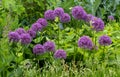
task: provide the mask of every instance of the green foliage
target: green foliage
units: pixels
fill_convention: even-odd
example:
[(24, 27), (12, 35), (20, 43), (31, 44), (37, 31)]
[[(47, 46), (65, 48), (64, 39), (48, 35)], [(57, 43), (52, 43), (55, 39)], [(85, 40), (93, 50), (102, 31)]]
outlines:
[[(114, 77), (119, 77), (120, 67), (119, 61), (120, 59), (120, 48), (119, 50), (120, 44), (120, 29), (119, 22), (112, 21), (113, 22), (107, 22), (105, 29), (103, 32), (95, 33), (91, 30), (91, 28), (88, 24), (83, 21), (79, 21), (72, 19), (71, 18), (71, 22), (67, 23), (60, 23), (58, 18), (53, 22), (49, 21), (48, 26), (42, 30), (43, 31), (37, 33), (37, 37), (33, 39), (32, 43), (31, 44), (26, 46), (22, 45), (19, 43), (10, 43), (7, 38), (9, 30), (10, 31), (12, 31), (20, 27), (22, 27), (27, 30), (28, 30), (32, 23), (33, 23), (39, 18), (45, 17), (44, 16), (44, 12), (48, 9), (53, 9), (57, 7), (63, 7), (65, 11), (66, 12), (70, 14), (71, 14), (71, 8), (76, 5), (80, 5), (84, 7), (86, 9), (87, 13), (90, 13), (99, 17), (100, 17), (106, 21), (107, 21), (107, 15), (111, 15), (115, 16), (116, 20), (119, 21), (120, 19), (120, 7), (120, 0), (69, 0), (71, 1), (65, 0), (8, 0), (4, 0), (0, 1), (0, 77), (69, 77)], [(55, 42), (56, 46), (56, 49), (64, 49), (67, 53), (67, 58), (66, 60), (62, 60), (54, 59), (53, 57), (53, 53), (46, 53), (42, 55), (34, 55), (32, 52), (33, 46), (39, 43), (42, 44), (48, 40), (51, 40)], [(79, 49), (77, 44), (79, 37), (84, 36), (82, 35), (87, 35), (91, 37), (93, 42), (97, 42), (96, 45), (98, 46), (98, 50), (85, 50), (80, 48)], [(111, 37), (113, 44), (105, 48), (101, 46), (99, 46), (98, 41), (95, 41), (94, 38), (98, 40), (99, 36), (104, 35), (104, 34), (108, 35)], [(102, 52), (105, 51), (104, 53)]]

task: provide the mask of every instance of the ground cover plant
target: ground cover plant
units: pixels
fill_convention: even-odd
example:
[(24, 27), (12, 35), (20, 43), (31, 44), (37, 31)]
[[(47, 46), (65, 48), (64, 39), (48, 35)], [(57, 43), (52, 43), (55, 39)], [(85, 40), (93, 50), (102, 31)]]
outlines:
[[(118, 12), (119, 6), (119, 0), (115, 0), (113, 5), (110, 0), (106, 1), (102, 1), (98, 0), (92, 1), (85, 0), (85, 1), (72, 0), (68, 3), (67, 0), (59, 0), (61, 1), (53, 0), (32, 0), (20, 1), (10, 0), (12, 1), (3, 0), (1, 6), (0, 11), (1, 9), (0, 24), (0, 77), (119, 77), (120, 75), (120, 48), (120, 33), (119, 10)], [(105, 5), (105, 3), (111, 4), (111, 6)], [(114, 7), (114, 9), (109, 10)], [(89, 9), (86, 7), (90, 7)], [(40, 7), (41, 9), (37, 8)]]

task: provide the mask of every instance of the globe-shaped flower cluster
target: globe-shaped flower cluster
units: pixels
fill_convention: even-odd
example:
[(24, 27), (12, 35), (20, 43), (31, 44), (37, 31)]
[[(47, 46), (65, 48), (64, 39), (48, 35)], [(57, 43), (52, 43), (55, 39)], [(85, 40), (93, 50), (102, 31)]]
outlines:
[(18, 42), (20, 39), (20, 37), (18, 33), (16, 32), (9, 32), (8, 37), (9, 37), (9, 41), (12, 42)]
[(72, 14), (75, 19), (82, 20), (80, 19), (85, 20), (87, 16), (87, 14), (81, 6), (76, 6), (72, 8)]
[(98, 18), (96, 20), (95, 18), (92, 22), (92, 29), (96, 31), (97, 32), (105, 30), (104, 29), (104, 21), (103, 23), (102, 19)]
[(100, 37), (99, 40), (99, 44), (103, 46), (107, 46), (111, 44), (112, 42), (109, 36), (105, 35), (104, 35)]
[(48, 41), (44, 43), (45, 50), (48, 51), (53, 51), (54, 53), (55, 49), (55, 43), (51, 41)]
[(56, 58), (60, 58), (61, 60), (61, 58), (66, 59), (66, 52), (64, 50), (61, 49), (57, 50), (54, 54), (55, 59)]
[(93, 48), (93, 44), (92, 41), (89, 36), (82, 36), (78, 41), (78, 46), (81, 48), (87, 49), (91, 50)]
[(111, 21), (115, 20), (114, 19), (114, 16), (110, 15), (109, 17), (108, 15), (108, 20)]
[(33, 53), (36, 54), (41, 54), (45, 53), (45, 49), (43, 45), (39, 44), (38, 44), (34, 46), (33, 49)]

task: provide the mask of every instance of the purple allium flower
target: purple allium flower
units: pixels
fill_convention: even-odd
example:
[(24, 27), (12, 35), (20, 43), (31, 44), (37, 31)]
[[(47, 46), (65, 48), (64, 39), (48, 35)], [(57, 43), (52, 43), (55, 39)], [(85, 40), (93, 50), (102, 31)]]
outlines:
[(114, 17), (112, 16), (108, 16), (108, 20), (112, 21), (113, 19), (114, 21)]
[(54, 57), (57, 58), (62, 59), (66, 59), (66, 52), (64, 50), (60, 49), (58, 50), (54, 53)]
[(92, 29), (98, 32), (99, 31), (103, 31), (104, 29), (104, 23), (102, 19), (98, 18), (96, 20), (95, 18), (92, 22)]
[(93, 46), (92, 40), (88, 37), (90, 36), (82, 36), (78, 41), (78, 46), (81, 48), (88, 49), (90, 50), (94, 47)]
[(65, 13), (64, 14), (60, 16), (60, 20), (63, 24), (64, 23), (70, 22), (70, 18), (69, 14)]
[(42, 29), (42, 25), (41, 24), (36, 22), (37, 23), (32, 24), (31, 29), (36, 32), (39, 31), (43, 30)]
[(20, 37), (18, 33), (16, 32), (9, 32), (8, 37), (10, 42), (18, 42), (20, 39)]
[(15, 31), (20, 35), (26, 33), (26, 32), (23, 28), (19, 28)]
[(82, 20), (86, 21), (87, 17), (87, 13), (85, 13), (83, 17), (82, 15)]
[(103, 46), (107, 46), (111, 44), (112, 42), (109, 36), (105, 35), (104, 35), (100, 37), (99, 40), (99, 44)]
[(51, 41), (48, 41), (43, 44), (45, 45), (43, 45), (46, 51), (53, 51), (54, 53), (55, 49), (55, 43)]
[(47, 24), (47, 20), (43, 18), (39, 18), (36, 22), (40, 23), (43, 27), (46, 27), (48, 23)]
[(29, 33), (32, 38), (35, 38), (36, 36), (36, 32), (34, 30), (30, 29), (26, 32)]
[(89, 22), (94, 20), (95, 19), (97, 18), (91, 14), (87, 14), (87, 18), (86, 21)]
[(54, 20), (55, 19), (55, 15), (53, 10), (47, 10), (44, 14), (45, 19), (50, 20)]
[(34, 54), (41, 54), (45, 53), (45, 50), (43, 45), (39, 44), (38, 44), (34, 46), (33, 51)]
[(30, 43), (32, 40), (31, 36), (27, 33), (24, 34), (23, 33), (20, 37), (21, 41), (21, 43), (27, 45), (25, 44), (30, 44)]
[(72, 16), (76, 19), (80, 20), (81, 19), (85, 20), (87, 16), (86, 12), (84, 10), (81, 6), (75, 6), (74, 8), (73, 6), (72, 12)]
[(59, 17), (64, 14), (64, 12), (63, 8), (59, 7), (55, 9), (54, 12), (55, 16), (58, 16)]

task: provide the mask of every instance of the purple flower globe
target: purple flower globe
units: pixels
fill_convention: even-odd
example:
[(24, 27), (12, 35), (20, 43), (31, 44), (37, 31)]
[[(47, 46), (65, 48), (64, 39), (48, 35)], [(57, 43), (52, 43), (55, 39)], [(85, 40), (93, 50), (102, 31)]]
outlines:
[(91, 14), (87, 14), (87, 18), (86, 21), (89, 22), (94, 20), (95, 19), (97, 18)]
[(55, 9), (54, 12), (55, 16), (58, 16), (59, 17), (64, 14), (64, 12), (63, 8), (59, 7)]
[(42, 29), (42, 25), (41, 24), (36, 22), (37, 23), (32, 24), (31, 29), (36, 32), (43, 30)]
[(37, 37), (36, 36), (36, 32), (34, 30), (30, 29), (26, 32), (33, 38)]
[(16, 32), (9, 32), (8, 37), (10, 42), (18, 42), (20, 39), (20, 37), (18, 33)]
[(104, 23), (102, 19), (98, 18), (96, 20), (95, 18), (92, 22), (92, 29), (96, 31), (97, 32), (105, 30), (104, 29)]
[(21, 41), (21, 44), (27, 45), (25, 44), (30, 44), (32, 40), (31, 36), (27, 33), (24, 34), (23, 33), (20, 37)]
[(81, 6), (76, 6), (72, 8), (72, 16), (76, 19), (80, 20), (81, 19), (85, 20), (87, 16), (87, 14)]
[(55, 49), (55, 43), (51, 41), (48, 41), (43, 44), (45, 45), (43, 45), (46, 51), (53, 51), (54, 53)]
[(111, 15), (112, 16), (108, 16), (108, 20), (112, 21), (113, 19), (114, 21), (114, 17)]
[(81, 48), (88, 49), (90, 50), (94, 47), (93, 46), (92, 40), (88, 37), (90, 36), (82, 36), (78, 41), (78, 46)]
[(48, 24), (46, 19), (42, 18), (39, 18), (36, 22), (41, 24), (43, 27), (43, 28), (47, 26), (47, 24)]
[(99, 44), (103, 46), (107, 46), (111, 44), (112, 42), (109, 36), (105, 35), (104, 35), (100, 37), (99, 40)]
[(45, 19), (48, 20), (54, 20), (55, 19), (55, 15), (53, 10), (47, 10), (44, 14)]
[(15, 31), (20, 35), (26, 33), (26, 32), (23, 28), (19, 28)]
[(84, 16), (82, 16), (82, 20), (86, 21), (87, 17), (87, 13), (85, 12)]
[(70, 22), (70, 18), (69, 14), (65, 13), (64, 14), (60, 16), (60, 20), (63, 24), (64, 23)]
[(41, 54), (45, 53), (45, 50), (43, 45), (39, 44), (38, 44), (34, 46), (33, 49), (33, 53), (36, 54)]
[(64, 50), (60, 49), (58, 50), (54, 53), (54, 57), (58, 59), (66, 59), (66, 52)]

